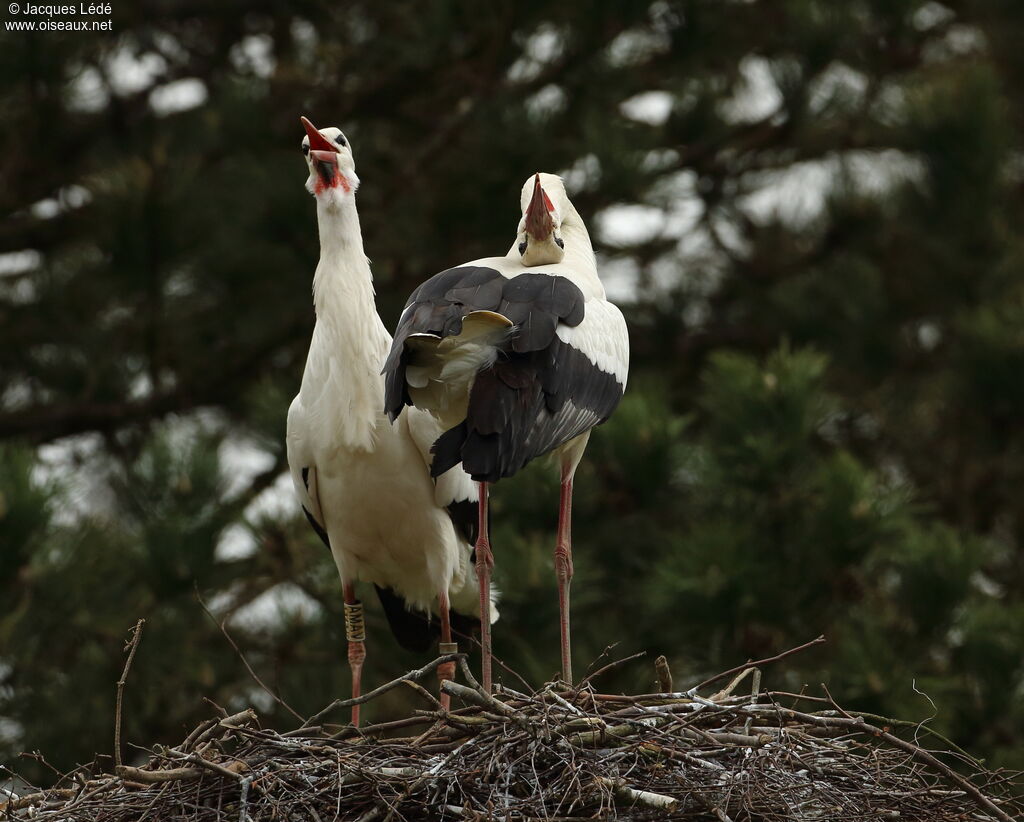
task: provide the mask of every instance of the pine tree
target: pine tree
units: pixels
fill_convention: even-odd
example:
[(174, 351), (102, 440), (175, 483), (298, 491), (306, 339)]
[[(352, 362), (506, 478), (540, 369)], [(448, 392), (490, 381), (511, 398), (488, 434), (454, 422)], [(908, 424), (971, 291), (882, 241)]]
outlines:
[[(452, 264), (507, 248), (518, 219), (515, 191), (535, 170), (565, 171), (574, 202), (588, 220), (612, 294), (625, 295), (634, 351), (629, 391), (616, 416), (594, 435), (577, 480), (573, 612), (578, 666), (602, 654), (667, 653), (680, 682), (826, 634), (830, 643), (771, 673), (794, 687), (824, 679), (846, 705), (924, 719), (995, 763), (1024, 765), (1008, 727), (1022, 717), (1024, 481), (1024, 247), (1020, 238), (1024, 6), (987, 0), (965, 3), (793, 0), (498, 4), (487, 15), (466, 0), (355, 2), (288, 7), (266, 2), (203, 9), (173, 1), (142, 13), (117, 7), (112, 36), (1, 34), (0, 274), (0, 758), (36, 781), (49, 778), (45, 767), (16, 759), (18, 750), (39, 748), (60, 769), (110, 750), (114, 691), (124, 640), (137, 618), (148, 619), (125, 697), (126, 738), (138, 744), (172, 740), (210, 710), (202, 696), (233, 709), (254, 702), (266, 722), (295, 722), (287, 708), (255, 683), (219, 626), (220, 622), (270, 690), (303, 716), (348, 690), (337, 571), (313, 533), (280, 498), (284, 410), (297, 387), (313, 320), (308, 289), (317, 254), (313, 207), (302, 188), (298, 114), (345, 128), (357, 156), (361, 220), (387, 325), (418, 281)], [(552, 557), (557, 476), (539, 464), (494, 490), (494, 532), (502, 615), (496, 654), (535, 684), (555, 673), (557, 636)], [(367, 596), (371, 636), (366, 681), (379, 681), (423, 661), (397, 650)], [(606, 675), (601, 688), (650, 687), (652, 677), (645, 661)], [(407, 709), (396, 697), (379, 714)]]

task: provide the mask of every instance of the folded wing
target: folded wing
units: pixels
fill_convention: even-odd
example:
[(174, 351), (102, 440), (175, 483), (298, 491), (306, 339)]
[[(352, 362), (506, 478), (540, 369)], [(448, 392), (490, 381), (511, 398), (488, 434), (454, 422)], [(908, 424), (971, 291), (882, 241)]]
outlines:
[(421, 285), (411, 297), (400, 320), (385, 368), (387, 412), (394, 420), (406, 404), (427, 408), (441, 420), (445, 431), (435, 443), (432, 473), (438, 477), (460, 461), (474, 479), (492, 482), (515, 473), (529, 461), (572, 440), (609, 417), (623, 395), (628, 358), (628, 340), (622, 316), (615, 307), (600, 298), (587, 299), (569, 278), (549, 273), (527, 272), (510, 278), (488, 267), (464, 266), (442, 272)]

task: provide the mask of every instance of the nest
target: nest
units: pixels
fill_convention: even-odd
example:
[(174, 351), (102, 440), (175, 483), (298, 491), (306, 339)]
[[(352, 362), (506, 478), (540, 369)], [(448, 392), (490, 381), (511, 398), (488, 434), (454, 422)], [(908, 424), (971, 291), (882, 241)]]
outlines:
[[(685, 692), (673, 692), (666, 665), (658, 673), (666, 692), (631, 696), (598, 693), (586, 679), (578, 689), (555, 683), (531, 694), (503, 687), (491, 696), (477, 685), (462, 655), (447, 655), (358, 699), (364, 703), (395, 687), (410, 686), (432, 704), (404, 719), (358, 728), (325, 725), (327, 713), (354, 703), (339, 700), (295, 730), (283, 733), (261, 727), (253, 710), (206, 720), (175, 748), (155, 748), (143, 767), (117, 766), (117, 773), (89, 779), (72, 773), (65, 784), (0, 802), (0, 818), (100, 822), (152, 819), (203, 822), (374, 820), (680, 819), (722, 822), (793, 820), (1012, 820), (1024, 813), (1019, 774), (988, 771), (950, 743), (931, 751), (918, 741), (937, 739), (925, 726), (843, 711), (830, 697), (761, 690), (757, 663), (734, 669)], [(421, 684), (443, 663), (458, 660), (466, 685), (447, 680), (441, 687), (454, 701), (447, 712)], [(739, 686), (750, 676), (754, 687), (739, 695)], [(717, 693), (708, 693), (710, 684), (729, 682)]]

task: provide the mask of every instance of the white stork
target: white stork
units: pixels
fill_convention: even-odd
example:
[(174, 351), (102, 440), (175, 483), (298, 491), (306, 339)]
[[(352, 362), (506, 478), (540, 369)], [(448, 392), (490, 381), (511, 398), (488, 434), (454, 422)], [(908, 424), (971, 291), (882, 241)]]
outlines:
[[(330, 549), (342, 579), (353, 696), (359, 696), (365, 651), (362, 607), (355, 594), (354, 583), (359, 580), (375, 583), (392, 629), (401, 645), (424, 651), (439, 630), (428, 618), (436, 606), (442, 653), (453, 652), (451, 621), (481, 615), (471, 554), (478, 520), (476, 484), (458, 467), (431, 475), (430, 447), (442, 431), (433, 417), (424, 412), (405, 417), (400, 425), (389, 425), (383, 411), (385, 391), (380, 369), (392, 341), (376, 310), (370, 267), (363, 248), (355, 195), (359, 183), (349, 142), (338, 128), (317, 129), (305, 118), (301, 118), (307, 133), (301, 144), (310, 171), (306, 186), (316, 197), (321, 253), (312, 284), (316, 319), (300, 390), (288, 410), (287, 455), (295, 490), (310, 523)], [(438, 671), (442, 679), (454, 676), (453, 662)], [(352, 724), (359, 724), (359, 705), (352, 708)], [(417, 608), (426, 618), (408, 610)]]
[(573, 476), (593, 427), (607, 420), (624, 393), (628, 369), (628, 332), (620, 310), (606, 299), (586, 226), (566, 194), (561, 178), (539, 173), (524, 185), (521, 198), (523, 216), (516, 241), (505, 256), (481, 259), (441, 272), (416, 288), (400, 318), (385, 367), (387, 411), (392, 420), (398, 419), (405, 404), (428, 409), (445, 430), (433, 447), (433, 474), (441, 474), (459, 463), (479, 483), (479, 532), (476, 545), (476, 567), (480, 590), (484, 686), (490, 688), (490, 634), (486, 617), (493, 560), (487, 529), (487, 485), (514, 474), (535, 457), (552, 452), (562, 467), (559, 519), (554, 561), (558, 582), (563, 680), (572, 685), (569, 619), (569, 588), (573, 572), (570, 525)]

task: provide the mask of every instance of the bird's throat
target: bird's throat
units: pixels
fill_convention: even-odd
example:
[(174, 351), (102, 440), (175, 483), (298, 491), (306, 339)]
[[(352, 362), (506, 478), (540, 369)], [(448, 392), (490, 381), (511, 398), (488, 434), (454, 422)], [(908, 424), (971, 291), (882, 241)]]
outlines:
[(352, 187), (350, 182), (335, 164), (324, 162), (315, 162), (314, 167), (316, 174), (314, 185), (314, 194), (318, 197), (333, 189), (339, 189), (345, 194), (351, 193)]

